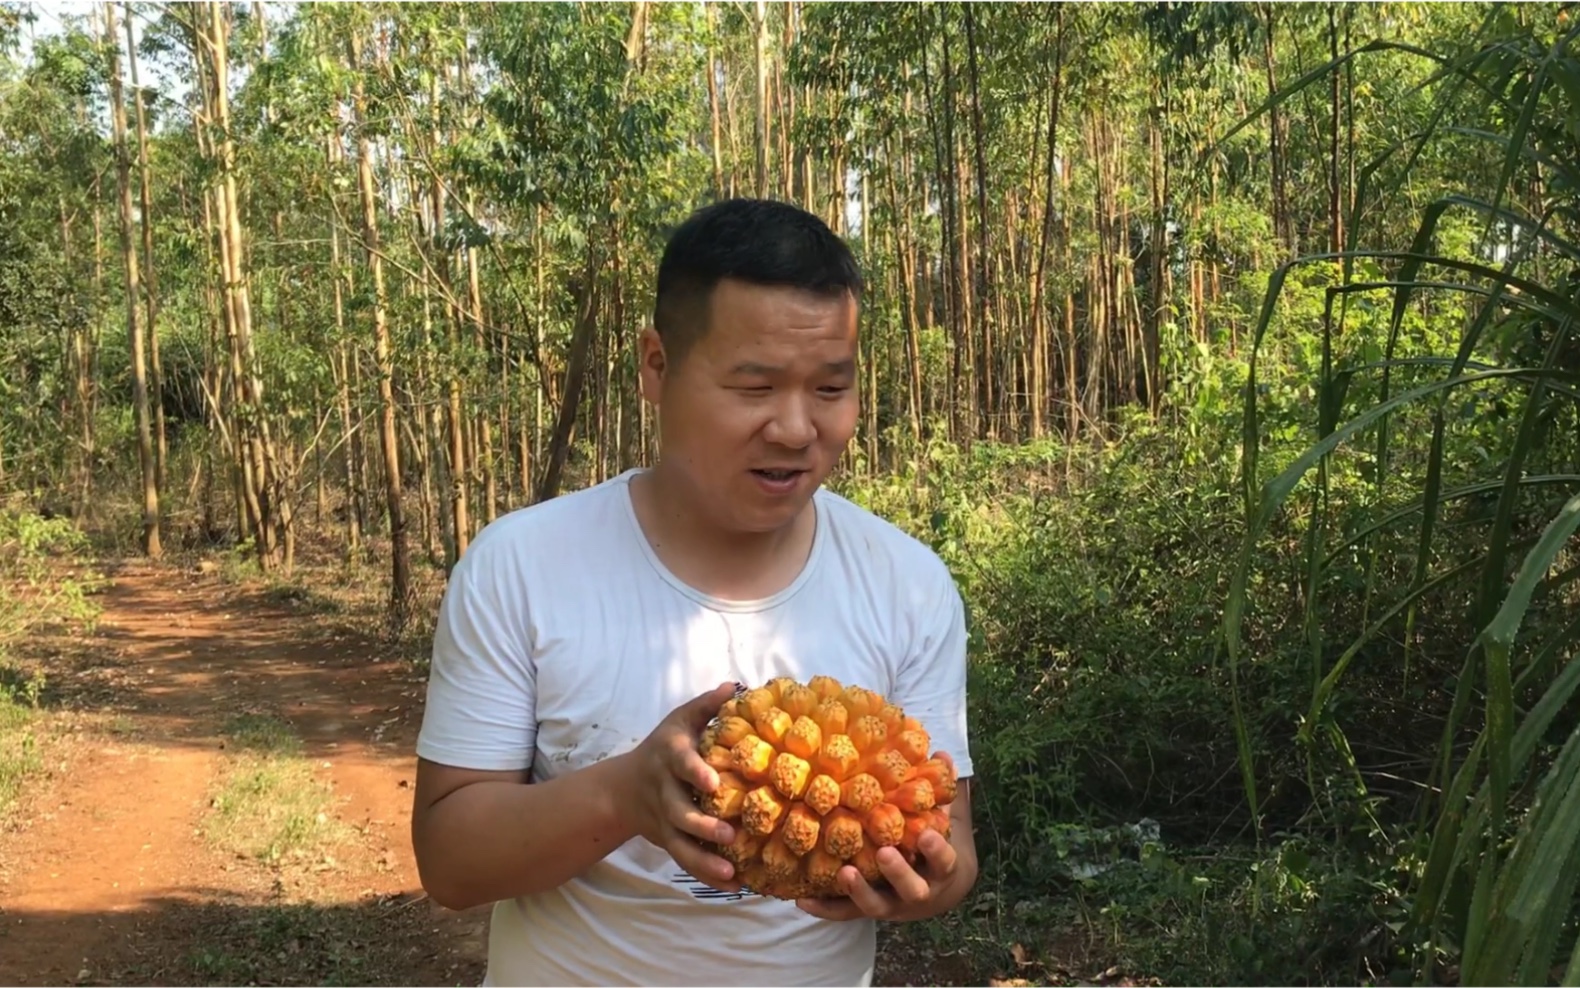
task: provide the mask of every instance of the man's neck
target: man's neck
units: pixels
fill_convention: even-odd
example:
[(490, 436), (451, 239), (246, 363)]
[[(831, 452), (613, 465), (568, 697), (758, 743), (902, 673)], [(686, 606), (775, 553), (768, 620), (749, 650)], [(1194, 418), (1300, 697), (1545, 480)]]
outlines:
[(810, 504), (790, 523), (772, 532), (730, 532), (722, 530), (694, 508), (692, 500), (659, 465), (632, 478), (631, 495), (641, 529), (661, 561), (678, 578), (699, 591), (726, 599), (759, 599), (773, 594), (794, 580), (807, 560), (816, 523), (814, 508)]

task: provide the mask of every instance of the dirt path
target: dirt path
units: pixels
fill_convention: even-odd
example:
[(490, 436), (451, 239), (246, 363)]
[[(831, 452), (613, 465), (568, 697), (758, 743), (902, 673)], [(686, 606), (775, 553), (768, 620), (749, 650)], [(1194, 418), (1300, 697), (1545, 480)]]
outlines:
[[(51, 776), (29, 790), (12, 833), (0, 833), (0, 984), (249, 983), (476, 984), (481, 977), (486, 914), (443, 911), (421, 895), (408, 840), (412, 755), (422, 696), (420, 679), (405, 664), (382, 657), (377, 645), (262, 594), (231, 587), (212, 575), (130, 565), (114, 570), (94, 639), (77, 656), (57, 720), (68, 727), (64, 743), (51, 747)], [(302, 755), (333, 788), (333, 812), (352, 834), (321, 861), (281, 868), (221, 850), (204, 837), (205, 817), (226, 758), (224, 724), (233, 716), (251, 713), (283, 717), (302, 740)]]

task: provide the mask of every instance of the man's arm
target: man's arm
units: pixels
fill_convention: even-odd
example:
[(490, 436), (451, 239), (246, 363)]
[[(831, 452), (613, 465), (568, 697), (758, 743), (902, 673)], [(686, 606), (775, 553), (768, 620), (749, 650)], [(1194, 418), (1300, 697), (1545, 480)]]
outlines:
[(424, 888), (438, 904), (456, 910), (554, 888), (579, 874), (638, 833), (621, 798), (629, 799), (628, 756), (622, 754), (546, 782), (528, 784), (526, 771), (481, 771), (448, 767), (422, 758), (418, 761), (411, 832), (419, 873)]
[(477, 541), (452, 574), (438, 613), (423, 724), (417, 747), (418, 760), (410, 834), (423, 887), (441, 905), (458, 909), (553, 888), (588, 868), (637, 832), (618, 797), (629, 758), (613, 758), (549, 781), (529, 783), (537, 730), (536, 670), (532, 658), (529, 593), (508, 546), (501, 542)]
[(693, 790), (715, 791), (719, 775), (697, 753), (696, 738), (718, 706), (735, 691), (728, 681), (676, 708), (634, 749), (546, 781), (529, 782), (527, 770), (492, 771), (455, 768), (419, 757), (411, 835), (423, 886), (439, 904), (455, 909), (549, 890), (575, 877), (624, 843), (638, 836), (668, 852), (676, 863), (698, 879), (727, 891), (739, 888), (728, 860), (704, 850), (699, 840), (728, 844), (735, 836), (730, 825), (704, 813), (692, 798)]

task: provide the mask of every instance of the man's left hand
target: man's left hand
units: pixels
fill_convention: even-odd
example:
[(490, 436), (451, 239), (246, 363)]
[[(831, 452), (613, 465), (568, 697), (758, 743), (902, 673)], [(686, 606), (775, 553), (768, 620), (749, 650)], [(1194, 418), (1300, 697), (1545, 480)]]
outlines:
[(887, 921), (907, 921), (927, 918), (947, 911), (957, 905), (975, 881), (975, 863), (965, 859), (951, 842), (936, 831), (926, 830), (918, 840), (916, 866), (911, 866), (896, 847), (883, 847), (875, 854), (878, 865), (888, 884), (888, 888), (876, 889), (851, 865), (842, 866), (837, 878), (838, 886), (849, 898), (801, 899), (796, 903), (803, 911), (823, 919), (840, 921), (867, 917)]

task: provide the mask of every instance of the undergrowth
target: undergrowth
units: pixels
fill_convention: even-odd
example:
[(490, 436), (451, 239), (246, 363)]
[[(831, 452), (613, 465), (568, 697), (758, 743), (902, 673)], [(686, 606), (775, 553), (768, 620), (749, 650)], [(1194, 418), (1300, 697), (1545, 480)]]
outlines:
[[(1376, 793), (1356, 788), (1342, 765), (1317, 774), (1320, 792), (1312, 793), (1292, 739), (1311, 684), (1303, 666), (1297, 606), (1258, 627), (1268, 660), (1254, 676), (1253, 736), (1259, 765), (1273, 782), (1265, 840), (1258, 842), (1246, 814), (1230, 723), (1233, 714), (1217, 634), (1240, 525), (1232, 465), (1201, 446), (1181, 456), (1182, 435), (1166, 424), (1140, 425), (1104, 449), (1058, 446), (939, 452), (919, 485), (903, 477), (842, 483), (842, 491), (900, 524), (939, 550), (960, 581), (971, 621), (970, 711), (977, 835), (984, 870), (975, 896), (959, 914), (934, 924), (949, 942), (979, 942), (975, 968), (1056, 982), (1113, 968), (1166, 983), (1377, 983), (1409, 977), (1409, 964), (1392, 935), (1403, 917), (1404, 860), (1396, 848), (1410, 805), (1400, 805), (1384, 826)], [(1397, 680), (1348, 701), (1363, 718), (1391, 717), (1355, 739), (1407, 746), (1411, 734), (1392, 718), (1400, 699)], [(1292, 534), (1268, 549), (1273, 568), (1296, 574), (1300, 540)], [(1279, 589), (1294, 601), (1297, 582), (1286, 578)], [(1363, 747), (1362, 761), (1383, 758)]]
[(41, 716), (50, 684), (42, 669), (26, 659), (26, 646), (45, 628), (62, 625), (90, 631), (100, 613), (93, 597), (103, 580), (84, 558), (88, 542), (82, 532), (67, 519), (47, 518), (17, 503), (0, 499), (0, 819), (8, 813), (28, 783), (43, 767), (43, 746), (47, 736)]
[[(981, 933), (983, 970), (1035, 971), (1076, 955), (1098, 971), (1110, 965), (1172, 983), (1454, 983), (1462, 945), (1422, 924), (1422, 876), (1433, 848), (1445, 750), (1457, 768), (1482, 725), (1454, 708), (1465, 659), (1482, 632), (1472, 604), (1497, 490), (1445, 506), (1427, 575), (1448, 574), (1413, 599), (1413, 612), (1390, 611), (1417, 579), (1420, 484), (1436, 469), (1444, 491), (1474, 483), (1485, 462), (1508, 462), (1517, 450), (1503, 420), (1468, 421), (1431, 454), (1430, 417), (1420, 408), (1397, 411), (1385, 495), (1367, 442), (1335, 449), (1322, 476), (1305, 476), (1249, 548), (1236, 393), (1245, 380), (1245, 362), (1216, 356), (1199, 371), (1214, 387), (1179, 389), (1156, 418), (1121, 421), (1105, 443), (935, 446), (893, 476), (842, 479), (839, 489), (932, 545), (953, 569), (966, 600), (971, 625), (970, 724), (982, 882), (971, 904), (934, 934), (959, 942)], [(1267, 479), (1295, 460), (1313, 439), (1309, 380), (1270, 355), (1259, 376), (1259, 476)], [(1525, 651), (1547, 646), (1549, 681), (1571, 656), (1573, 557), (1560, 557), (1552, 586), (1541, 586), (1524, 618)], [(1512, 840), (1531, 806), (1537, 780), (1576, 726), (1573, 703), (1564, 703), (1532, 749), (1531, 776), (1517, 781), (1498, 838)], [(1509, 578), (1565, 493), (1534, 493), (1509, 507)], [(1574, 477), (1573, 415), (1524, 465), (1531, 474)], [(1222, 632), (1240, 560), (1247, 559), (1237, 665), (1231, 667)], [(1286, 284), (1295, 311), (1321, 297), (1325, 271)], [(1375, 382), (1356, 377), (1348, 390), (1354, 416), (1376, 401)], [(1363, 349), (1388, 327), (1382, 309), (1348, 343)], [(1463, 911), (1469, 886), (1462, 874), (1447, 891), (1446, 908)], [(1446, 338), (1427, 333), (1409, 345), (1424, 354), (1444, 346)], [(1569, 955), (1573, 922), (1564, 923), (1555, 953)], [(1548, 908), (1574, 916), (1567, 894)], [(1394, 369), (1394, 388), (1407, 390), (1406, 369)], [(1537, 704), (1541, 678), (1519, 700)], [(1259, 800), (1254, 814), (1246, 796), (1248, 775)]]
[(37, 737), (33, 728), (45, 679), (38, 673), (25, 678), (12, 667), (0, 663), (0, 819), (4, 818), (27, 780), (42, 768)]

